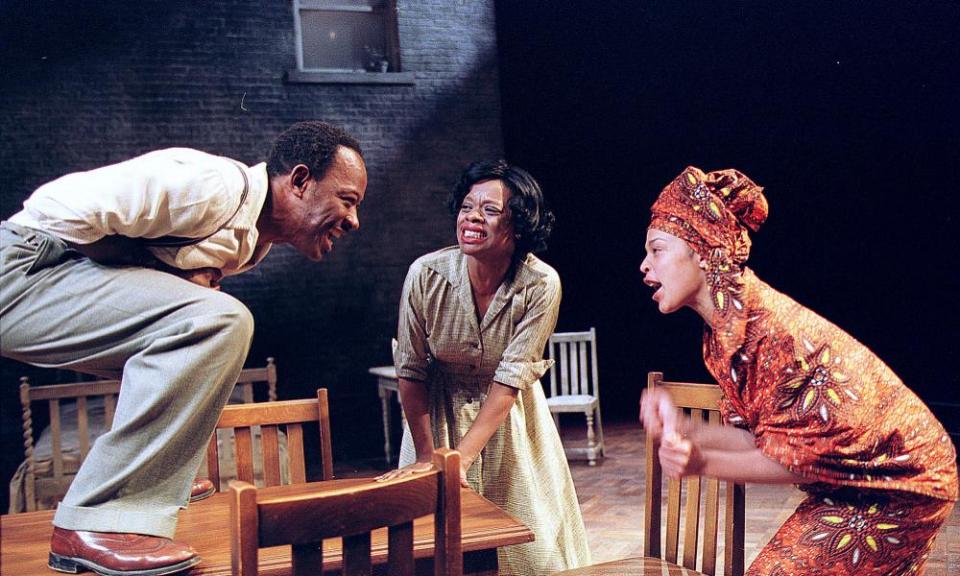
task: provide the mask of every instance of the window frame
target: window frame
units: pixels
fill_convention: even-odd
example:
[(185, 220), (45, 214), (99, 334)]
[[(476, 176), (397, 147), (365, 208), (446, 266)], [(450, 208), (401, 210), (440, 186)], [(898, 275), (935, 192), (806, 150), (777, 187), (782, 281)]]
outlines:
[[(323, 83), (405, 84), (414, 84), (414, 74), (407, 72), (402, 72), (400, 54), (397, 6), (397, 0), (383, 0), (382, 8), (376, 8), (370, 5), (365, 6), (347, 4), (325, 3), (314, 0), (293, 0), (293, 7), (296, 59), (296, 70), (288, 71), (286, 80), (292, 82)], [(304, 68), (304, 51), (301, 12), (311, 10), (321, 12), (339, 12), (372, 13), (378, 10), (383, 10), (383, 31), (385, 57), (389, 64), (388, 72), (373, 72), (365, 70), (355, 70), (312, 68)]]

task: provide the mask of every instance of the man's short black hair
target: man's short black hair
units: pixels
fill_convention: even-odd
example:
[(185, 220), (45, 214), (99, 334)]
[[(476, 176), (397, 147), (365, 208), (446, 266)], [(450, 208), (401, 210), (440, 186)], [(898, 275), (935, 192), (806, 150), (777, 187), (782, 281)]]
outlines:
[(353, 150), (363, 158), (359, 141), (342, 129), (321, 121), (303, 121), (292, 125), (277, 137), (267, 158), (267, 171), (269, 176), (288, 174), (296, 164), (303, 164), (309, 167), (312, 176), (318, 180), (324, 177), (339, 146), (344, 146)]
[(511, 193), (508, 203), (511, 212), (514, 231), (518, 236), (515, 243), (514, 262), (520, 261), (530, 253), (541, 252), (547, 248), (547, 241), (552, 231), (555, 220), (553, 213), (547, 206), (540, 186), (528, 172), (503, 160), (473, 162), (461, 174), (448, 199), (448, 207), (453, 215), (457, 214), (466, 196), (475, 184), (491, 180), (501, 180)]

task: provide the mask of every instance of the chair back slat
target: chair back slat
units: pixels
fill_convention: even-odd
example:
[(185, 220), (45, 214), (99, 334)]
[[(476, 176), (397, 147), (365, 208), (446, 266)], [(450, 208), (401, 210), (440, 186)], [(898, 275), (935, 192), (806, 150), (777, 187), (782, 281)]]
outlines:
[[(558, 371), (555, 364), (553, 368), (551, 368), (549, 372), (550, 376), (550, 397), (557, 396), (558, 392), (559, 380), (557, 376)], [(558, 354), (557, 350), (557, 346), (552, 339), (548, 342), (547, 353), (547, 357), (556, 363)]]
[(281, 467), (280, 454), (279, 431), (277, 426), (261, 426), (261, 446), (263, 458), (264, 482), (264, 486), (276, 486), (281, 484)]
[[(724, 563), (724, 576), (743, 576), (745, 569), (745, 535), (743, 527), (745, 526), (745, 486), (741, 484), (727, 483), (726, 487), (725, 532)], [(730, 527), (739, 527), (739, 529), (730, 529)]]
[(51, 438), (52, 460), (53, 472), (54, 478), (58, 481), (62, 479), (64, 474), (64, 467), (62, 447), (61, 415), (59, 398), (51, 398), (48, 402), (49, 407)]
[[(679, 546), (679, 534), (681, 494), (681, 482), (674, 480), (668, 480), (667, 499), (667, 523), (666, 546), (666, 554), (665, 559), (670, 562), (677, 563)], [(659, 448), (659, 443), (655, 445)]]
[[(701, 546), (702, 571), (712, 574), (716, 573), (717, 550), (719, 519), (719, 494), (720, 482), (713, 478), (704, 478), (706, 499), (705, 512), (704, 533)], [(708, 424), (720, 425), (720, 415), (718, 411), (708, 411)]]
[(702, 480), (699, 476), (691, 476), (687, 480), (685, 515), (683, 566), (692, 569), (696, 569), (699, 533), (701, 487)]
[(646, 435), (645, 442), (645, 462), (646, 478), (644, 528), (643, 556), (661, 558), (663, 553), (661, 535), (662, 521), (661, 505), (662, 499), (662, 470), (657, 461), (658, 457), (655, 443), (651, 435)]
[(559, 363), (560, 369), (560, 393), (564, 395), (569, 395), (570, 393), (569, 373), (568, 354), (568, 347), (561, 343), (559, 347), (560, 357)]
[(578, 381), (579, 383), (579, 394), (584, 394), (588, 395), (592, 393), (590, 380), (587, 377), (589, 365), (587, 351), (588, 343), (586, 342), (578, 342), (577, 346), (579, 358), (579, 368), (580, 368)]
[[(680, 481), (668, 479), (667, 502), (666, 546), (662, 557), (669, 562), (676, 563), (679, 544), (681, 507), (683, 508), (683, 566), (712, 576), (716, 574), (718, 537), (720, 518), (720, 482), (714, 479), (691, 476)], [(717, 385), (677, 382), (665, 382), (661, 373), (651, 372), (648, 376), (648, 387), (658, 387), (668, 391), (678, 409), (688, 414), (693, 421), (720, 424), (719, 403), (723, 395)], [(742, 484), (724, 482), (727, 495), (724, 514), (724, 574), (728, 576), (742, 576), (744, 572), (744, 488)], [(658, 457), (659, 443), (647, 437), (647, 465), (648, 485), (644, 524), (645, 528), (644, 553), (649, 556), (661, 557), (659, 536), (660, 522), (661, 491), (651, 488), (661, 483), (662, 473)], [(699, 532), (702, 517), (703, 533)], [(680, 502), (685, 492), (685, 503)]]
[(89, 451), (89, 426), (88, 421), (87, 396), (81, 396), (77, 398), (77, 409), (80, 458), (81, 462), (85, 459)]
[(302, 427), (298, 424), (291, 424), (286, 427), (288, 446), (288, 453), (290, 461), (290, 474), (292, 483), (301, 483), (306, 482), (305, 456)]
[(248, 428), (238, 428), (234, 429), (235, 437), (235, 456), (237, 479), (251, 483), (255, 483), (254, 466), (254, 456), (252, 426)]
[(322, 570), (321, 542), (327, 538), (342, 537), (342, 575), (371, 575), (371, 531), (388, 526), (388, 573), (393, 575), (412, 574), (414, 566), (413, 545), (413, 519), (433, 514), (435, 527), (434, 576), (462, 576), (462, 554), (460, 516), (459, 453), (448, 449), (440, 449), (434, 454), (432, 471), (385, 482), (370, 482), (329, 489), (291, 486), (262, 493), (246, 482), (231, 482), (231, 557), (233, 575), (253, 576), (257, 573), (258, 551), (261, 547), (293, 545), (294, 574), (320, 574)]
[(320, 417), (319, 436), (319, 440), (321, 451), (321, 463), (322, 479), (328, 480), (333, 478), (332, 447), (332, 440), (330, 430), (330, 416), (327, 389), (322, 388), (317, 390), (317, 397)]

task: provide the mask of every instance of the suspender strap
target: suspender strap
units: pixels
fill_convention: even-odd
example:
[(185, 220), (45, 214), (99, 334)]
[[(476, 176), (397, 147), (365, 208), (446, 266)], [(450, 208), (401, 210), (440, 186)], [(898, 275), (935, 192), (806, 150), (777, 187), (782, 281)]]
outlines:
[(241, 164), (231, 159), (227, 158), (238, 168), (244, 181), (244, 185), (240, 200), (234, 212), (225, 220), (212, 232), (206, 236), (199, 238), (193, 238), (173, 236), (165, 236), (149, 239), (143, 239), (146, 246), (153, 247), (180, 247), (192, 245), (200, 243), (211, 237), (218, 232), (229, 222), (236, 216), (247, 198), (249, 190), (249, 180), (245, 170)]

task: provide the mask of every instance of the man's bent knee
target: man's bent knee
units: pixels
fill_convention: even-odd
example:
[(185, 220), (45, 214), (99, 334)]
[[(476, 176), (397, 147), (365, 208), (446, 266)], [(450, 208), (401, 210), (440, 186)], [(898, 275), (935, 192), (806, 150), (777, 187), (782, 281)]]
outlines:
[(252, 314), (246, 306), (235, 298), (229, 295), (212, 291), (203, 303), (203, 316), (216, 327), (218, 333), (229, 336), (231, 340), (246, 347), (251, 340), (254, 330), (254, 320)]

